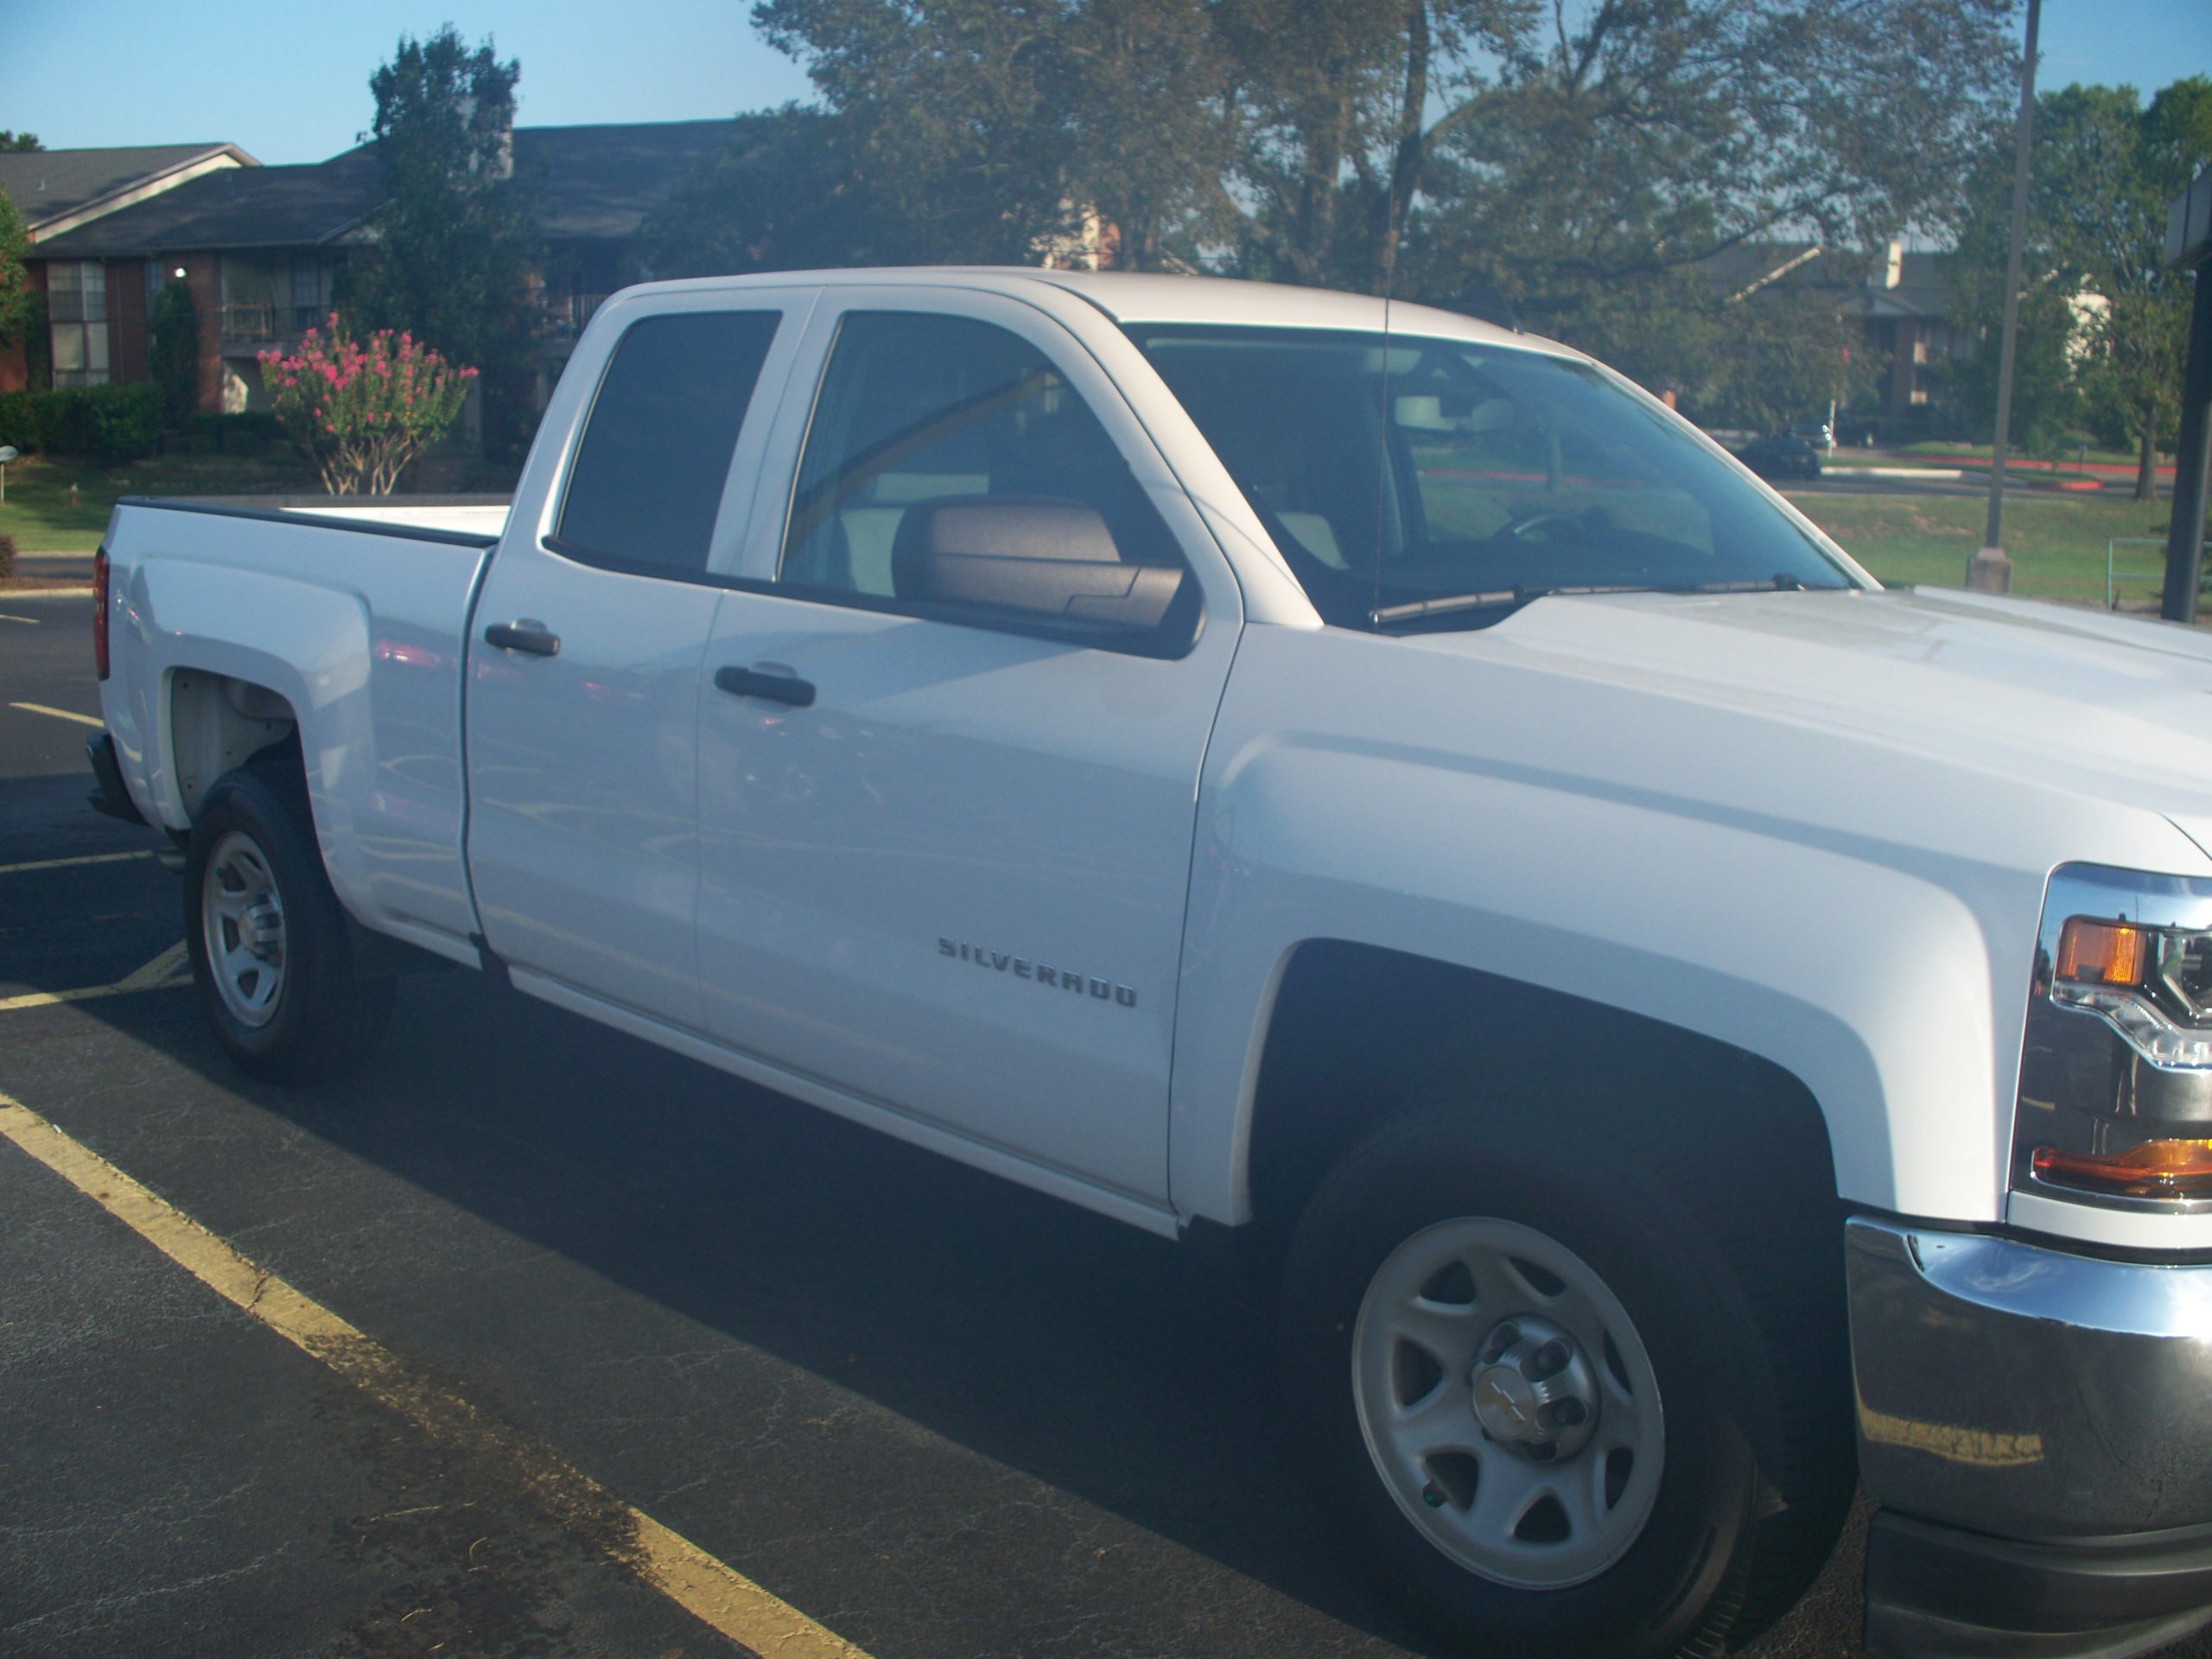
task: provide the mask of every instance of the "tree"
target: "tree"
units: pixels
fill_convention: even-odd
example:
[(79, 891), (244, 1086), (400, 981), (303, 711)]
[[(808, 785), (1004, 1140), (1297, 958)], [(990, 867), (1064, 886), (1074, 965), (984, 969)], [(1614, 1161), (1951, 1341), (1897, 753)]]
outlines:
[(738, 116), (721, 152), (674, 191), (643, 230), (645, 275), (662, 277), (898, 263), (906, 239), (886, 208), (870, 201), (851, 164), (842, 123), (822, 110), (788, 105), (779, 110)]
[[(2191, 290), (2187, 277), (2163, 265), (2167, 204), (2212, 157), (2212, 81), (2200, 75), (2170, 85), (2145, 109), (2135, 88), (2073, 86), (2039, 96), (2027, 224), (2014, 420), (2047, 448), (2056, 431), (2089, 419), (2138, 450), (2136, 499), (2153, 499), (2157, 448), (2174, 442)], [(2001, 313), (2012, 160), (2010, 142), (1991, 144), (1973, 173), (1969, 213), (1960, 232), (1956, 309), (1965, 321), (1988, 331)], [(1993, 411), (1993, 366), (1975, 362), (1959, 372), (1972, 408), (1986, 420)]]
[(0, 128), (0, 153), (19, 153), (41, 151), (45, 147), (35, 135), (29, 132), (19, 133)]
[[(2009, 0), (760, 0), (753, 16), (775, 43), (804, 60), (830, 111), (853, 127), (857, 168), (900, 182), (912, 222), (939, 226), (950, 257), (1020, 257), (1056, 213), (1078, 200), (1115, 218), (1133, 264), (1157, 260), (1178, 233), (1232, 269), (1305, 283), (1446, 296), (1478, 278), (1534, 299), (1541, 315), (1566, 315), (1599, 289), (1681, 270), (1742, 242), (1784, 235), (1866, 247), (1902, 226), (1947, 221), (1960, 166), (2010, 85)], [(1426, 252), (1420, 270), (1399, 269), (1415, 240)]]
[(1059, 41), (1071, 9), (1065, 0), (762, 0), (753, 17), (772, 43), (803, 58), (839, 126), (842, 154), (855, 197), (864, 197), (877, 219), (878, 245), (893, 262), (1029, 262), (1033, 247), (1062, 227), (1069, 156), (1068, 130), (1055, 103), (1061, 83)]
[(190, 290), (183, 282), (164, 283), (155, 301), (151, 322), (150, 378), (162, 391), (164, 423), (170, 430), (181, 429), (197, 404), (199, 379), (198, 318)]
[(27, 338), (42, 311), (38, 295), (30, 286), (22, 262), (28, 238), (18, 213), (4, 188), (0, 188), (0, 347)]
[(522, 194), (512, 175), (512, 129), (519, 64), (498, 60), (489, 39), (472, 51), (449, 24), (423, 42), (402, 36), (392, 60), (372, 74), (377, 113), (371, 137), (382, 168), (385, 196), (370, 221), (371, 245), (349, 274), (343, 303), (372, 327), (403, 331), (481, 367), (486, 380), (486, 448), (504, 454), (527, 439), (535, 315), (529, 287), (537, 251)]

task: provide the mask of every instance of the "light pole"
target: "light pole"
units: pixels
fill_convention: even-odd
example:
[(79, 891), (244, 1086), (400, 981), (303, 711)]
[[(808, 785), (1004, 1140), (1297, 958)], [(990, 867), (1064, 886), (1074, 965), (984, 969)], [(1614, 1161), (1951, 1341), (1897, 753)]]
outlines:
[(1989, 494), (1983, 546), (1970, 558), (1965, 582), (1967, 588), (2001, 593), (2010, 592), (2012, 566), (2001, 547), (2000, 524), (2010, 409), (2013, 382), (2018, 297), (2022, 272), (2026, 203), (2030, 186), (2035, 80), (2040, 0), (2028, 0), (2020, 105), (2016, 130), (2016, 160)]
[(2193, 622), (2196, 614), (2209, 470), (2212, 472), (2212, 171), (2206, 171), (2171, 205), (2166, 251), (2168, 265), (2177, 270), (2193, 270), (2195, 289), (2184, 371), (2180, 425), (2162, 615), (2171, 621)]

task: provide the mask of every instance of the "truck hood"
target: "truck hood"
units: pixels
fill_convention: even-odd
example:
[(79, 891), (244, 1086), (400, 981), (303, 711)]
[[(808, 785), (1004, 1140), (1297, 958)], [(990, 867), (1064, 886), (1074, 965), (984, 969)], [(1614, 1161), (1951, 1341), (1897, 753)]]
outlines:
[(1645, 594), (1564, 596), (1536, 601), (1491, 629), (1410, 638), (1406, 643), (1444, 652), (1516, 655), (1528, 665), (1612, 683), (1641, 693), (1728, 706), (1768, 718), (1839, 728), (1877, 747), (1923, 755), (2161, 814), (2212, 855), (2212, 640), (2192, 629), (2027, 601), (1921, 589), (1694, 595)]

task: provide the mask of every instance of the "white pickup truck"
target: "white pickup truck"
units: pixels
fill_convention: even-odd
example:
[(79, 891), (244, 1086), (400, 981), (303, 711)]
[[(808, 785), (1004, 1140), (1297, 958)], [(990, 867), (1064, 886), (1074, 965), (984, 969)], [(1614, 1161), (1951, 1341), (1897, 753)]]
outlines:
[(938, 269), (658, 283), (615, 296), (579, 341), (497, 536), (148, 500), (118, 508), (99, 561), (98, 800), (181, 843), (189, 945), (207, 1017), (248, 1071), (304, 1080), (365, 1057), (413, 946), (728, 1071), (1147, 1229), (1230, 1241), (1274, 1276), (1287, 1414), (1336, 1515), (1380, 1575), (1449, 1639), (1480, 1654), (1718, 1654), (1786, 1610), (1828, 1554), (1858, 1480), (1873, 1498), (1867, 1645), (1881, 1654), (2134, 1654), (2212, 1618), (2212, 645), (2190, 630), (1990, 597), (1885, 591), (1771, 490), (1656, 401), (1571, 350), (1444, 312), (1266, 284)]

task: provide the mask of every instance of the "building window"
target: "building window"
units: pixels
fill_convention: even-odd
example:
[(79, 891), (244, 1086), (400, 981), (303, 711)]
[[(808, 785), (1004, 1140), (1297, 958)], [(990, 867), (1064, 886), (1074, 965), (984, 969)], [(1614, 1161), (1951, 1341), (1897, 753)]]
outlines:
[(51, 330), (53, 385), (58, 389), (105, 385), (110, 379), (109, 327), (106, 310), (106, 271), (101, 262), (55, 262), (48, 266), (48, 303)]

